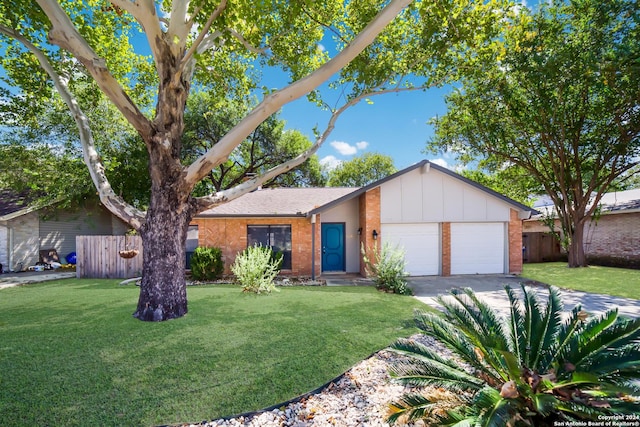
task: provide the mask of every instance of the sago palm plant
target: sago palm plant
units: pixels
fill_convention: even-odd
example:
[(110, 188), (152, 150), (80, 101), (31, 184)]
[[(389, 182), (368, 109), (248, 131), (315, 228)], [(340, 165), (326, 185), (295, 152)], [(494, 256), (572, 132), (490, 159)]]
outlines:
[(619, 318), (615, 309), (597, 317), (590, 317), (578, 306), (563, 317), (563, 307), (558, 290), (551, 287), (546, 305), (537, 298), (534, 290), (522, 286), (522, 299), (512, 288), (506, 288), (510, 304), (510, 315), (501, 317), (469, 289), (453, 292), (451, 296), (438, 298), (445, 313), (416, 312), (417, 326), (445, 347), (450, 355), (411, 340), (402, 339), (392, 345), (393, 351), (409, 356), (394, 363), (389, 371), (396, 380), (417, 387), (422, 392), (413, 392), (390, 404), (389, 422), (424, 419), (433, 426), (557, 426), (563, 421), (607, 420), (603, 416), (640, 414), (640, 319)]

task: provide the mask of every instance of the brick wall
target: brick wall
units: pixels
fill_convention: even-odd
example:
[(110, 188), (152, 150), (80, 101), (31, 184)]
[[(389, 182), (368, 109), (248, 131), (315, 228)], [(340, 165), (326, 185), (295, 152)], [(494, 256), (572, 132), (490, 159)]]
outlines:
[[(282, 273), (298, 276), (311, 276), (312, 223), (310, 219), (306, 218), (196, 218), (191, 225), (198, 225), (198, 245), (220, 247), (222, 251), (226, 274), (231, 274), (230, 267), (235, 260), (236, 255), (247, 247), (247, 225), (291, 225), (292, 252), (291, 256), (292, 270), (283, 270)], [(319, 265), (320, 227), (318, 215), (316, 227), (316, 274), (319, 274)]]
[[(585, 225), (584, 238), (584, 249), (589, 261), (595, 264), (635, 267), (640, 267), (640, 212), (630, 212), (628, 213), (604, 214), (595, 222), (589, 222)], [(550, 232), (549, 228), (540, 221), (524, 221), (523, 232)], [(560, 225), (556, 220), (556, 230), (560, 232)]]
[(640, 262), (640, 213), (630, 213), (606, 214), (601, 216), (597, 222), (588, 223), (585, 227), (584, 244), (585, 252), (588, 257), (592, 257), (604, 260), (609, 257), (613, 261), (619, 261), (623, 265), (626, 260), (629, 264), (636, 265)]
[(509, 246), (508, 250), (509, 262), (509, 273), (516, 274), (522, 273), (523, 257), (523, 243), (522, 239), (523, 227), (523, 223), (516, 210), (511, 209), (510, 214), (510, 221), (508, 225), (508, 238)]
[(441, 276), (451, 276), (451, 223), (445, 222), (441, 224), (442, 243), (441, 241), (442, 253), (442, 258), (441, 262), (442, 266)]
[[(375, 188), (366, 192), (359, 197), (359, 224), (361, 228), (360, 241), (360, 246), (364, 245), (366, 249), (368, 258), (373, 260), (373, 254), (372, 250), (374, 246), (373, 233), (374, 229), (379, 235), (378, 248), (384, 236), (381, 235), (380, 210), (380, 187)], [(360, 273), (363, 277), (367, 276), (364, 264), (360, 256)]]

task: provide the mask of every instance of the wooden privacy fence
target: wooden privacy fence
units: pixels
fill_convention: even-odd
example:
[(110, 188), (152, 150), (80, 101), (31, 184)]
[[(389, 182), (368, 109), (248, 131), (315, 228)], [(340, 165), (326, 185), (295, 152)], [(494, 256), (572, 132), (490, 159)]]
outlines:
[[(142, 240), (140, 236), (76, 236), (76, 252), (77, 256), (76, 273), (77, 278), (129, 278), (141, 276), (142, 268)], [(137, 250), (138, 254), (131, 258), (123, 258), (118, 252), (126, 250)]]

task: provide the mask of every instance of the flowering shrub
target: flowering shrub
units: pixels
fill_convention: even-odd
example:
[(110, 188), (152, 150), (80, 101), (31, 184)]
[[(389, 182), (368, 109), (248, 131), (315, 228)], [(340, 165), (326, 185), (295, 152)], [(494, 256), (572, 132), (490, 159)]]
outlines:
[(268, 247), (257, 245), (249, 247), (237, 256), (231, 269), (236, 278), (237, 282), (242, 286), (244, 292), (265, 293), (269, 293), (276, 290), (274, 279), (278, 276), (282, 262), (282, 254), (274, 256), (273, 251)]
[(388, 243), (384, 243), (379, 251), (376, 244), (373, 249), (374, 259), (370, 261), (363, 244), (361, 250), (367, 273), (369, 275), (373, 276), (377, 288), (383, 290), (404, 295), (411, 295), (412, 291), (407, 284), (405, 268), (406, 264), (404, 250), (397, 247), (392, 247)]

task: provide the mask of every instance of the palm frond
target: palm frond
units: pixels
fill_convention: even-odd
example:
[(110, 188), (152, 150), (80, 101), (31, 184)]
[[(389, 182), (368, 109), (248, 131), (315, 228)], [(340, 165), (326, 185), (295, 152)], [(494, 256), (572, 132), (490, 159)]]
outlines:
[(542, 314), (538, 300), (533, 293), (528, 292), (525, 286), (522, 286), (523, 294), (523, 301), (525, 308), (525, 314), (523, 334), (525, 334), (526, 344), (525, 351), (522, 357), (523, 366), (531, 366), (533, 357), (536, 355), (532, 353), (533, 347), (537, 344), (532, 340), (535, 334), (535, 330), (542, 322)]
[(525, 353), (527, 345), (526, 337), (521, 332), (524, 326), (524, 315), (521, 303), (514, 290), (511, 287), (507, 286), (505, 288), (509, 301), (510, 310), (509, 323), (512, 351), (521, 362), (524, 353)]
[(486, 341), (484, 341), (484, 345), (498, 350), (506, 350), (510, 351), (509, 339), (504, 326), (503, 318), (498, 315), (496, 311), (483, 301), (479, 300), (474, 292), (471, 288), (465, 288), (463, 291), (472, 302), (475, 307), (479, 310), (481, 323), (485, 332)]
[(589, 369), (601, 377), (623, 377), (628, 372), (632, 375), (638, 375), (637, 369), (640, 364), (640, 348), (633, 346), (626, 346), (620, 349), (603, 352), (599, 352), (598, 354), (591, 358)]
[(445, 307), (447, 319), (466, 336), (470, 343), (474, 345), (481, 353), (484, 364), (491, 367), (492, 374), (498, 378), (507, 379), (502, 375), (500, 359), (492, 348), (508, 348), (505, 344), (500, 342), (497, 331), (504, 339), (505, 335), (502, 323), (492, 309), (485, 305), (481, 309), (476, 304), (478, 300), (471, 289), (466, 289), (461, 293), (457, 291), (451, 291), (452, 302), (440, 297), (439, 302)]
[(564, 306), (560, 298), (558, 290), (554, 287), (550, 287), (549, 292), (549, 296), (541, 324), (536, 326), (534, 330), (534, 334), (531, 341), (532, 347), (532, 352), (535, 356), (532, 363), (529, 368), (542, 372), (546, 372), (549, 368), (552, 361), (551, 357), (554, 353), (554, 347), (559, 332), (562, 326), (562, 313)]
[(461, 302), (461, 298), (458, 295), (452, 294), (447, 297), (443, 296), (438, 296), (437, 299), (438, 303), (442, 305), (445, 310), (445, 314), (448, 320), (462, 330), (467, 336), (474, 337), (482, 336), (484, 333), (483, 327), (479, 324), (478, 320), (479, 312), (468, 306), (465, 302)]
[[(566, 360), (565, 355), (570, 351), (576, 331), (579, 331), (582, 327), (582, 309), (580, 305), (576, 305), (571, 312), (560, 328), (554, 349), (549, 355), (549, 364), (555, 363), (557, 369), (559, 366), (559, 361)], [(563, 373), (558, 372), (560, 376)]]
[[(589, 330), (583, 328), (575, 339), (575, 345), (571, 345), (571, 351), (565, 355), (566, 361), (572, 363), (576, 368), (583, 367), (588, 367), (592, 362), (596, 358), (602, 353), (607, 354), (612, 353), (629, 345), (636, 343), (640, 340), (640, 318), (632, 319), (621, 319), (617, 318), (617, 311), (613, 310), (588, 323)], [(589, 328), (592, 328), (598, 332), (594, 333)]]
[(451, 368), (451, 367), (435, 361), (425, 360), (410, 360), (408, 361), (397, 361), (391, 364), (389, 371), (394, 381), (404, 384), (415, 386), (428, 386), (441, 387), (458, 392), (470, 390), (476, 390), (484, 386), (485, 382), (461, 369)]
[(423, 344), (411, 339), (401, 338), (393, 343), (389, 348), (389, 350), (395, 353), (405, 355), (415, 359), (422, 360), (436, 361), (451, 368), (457, 369), (461, 365), (450, 358), (444, 357), (437, 351), (430, 348)]
[(507, 425), (509, 421), (513, 416), (514, 409), (511, 403), (511, 399), (506, 399), (501, 397), (499, 392), (493, 388), (489, 387), (485, 387), (477, 393), (474, 402), (474, 408), (480, 410), (476, 425), (484, 427), (503, 427)]
[(437, 403), (433, 402), (425, 396), (420, 394), (411, 393), (403, 395), (400, 400), (394, 401), (389, 404), (389, 415), (386, 420), (391, 424), (397, 422), (402, 417), (406, 417), (407, 422), (425, 418), (430, 415), (432, 410), (437, 407)]
[(494, 368), (486, 363), (482, 354), (477, 351), (475, 345), (469, 341), (468, 335), (461, 330), (442, 316), (424, 312), (416, 312), (416, 325), (426, 333), (441, 343), (473, 368), (485, 373), (487, 377), (500, 382), (501, 377)]
[(540, 414), (545, 417), (549, 416), (553, 412), (554, 412), (559, 402), (557, 398), (554, 395), (545, 393), (537, 393), (532, 396), (532, 401), (535, 407), (536, 411)]
[(560, 401), (557, 406), (556, 409), (564, 414), (571, 420), (577, 421), (590, 419), (594, 420), (597, 419), (598, 415), (602, 415), (602, 411), (600, 408), (594, 407), (579, 401), (572, 400), (568, 401)]
[(608, 401), (611, 406), (610, 411), (615, 414), (620, 414), (624, 415), (633, 414), (640, 414), (640, 397), (635, 395), (635, 399), (609, 399)]

